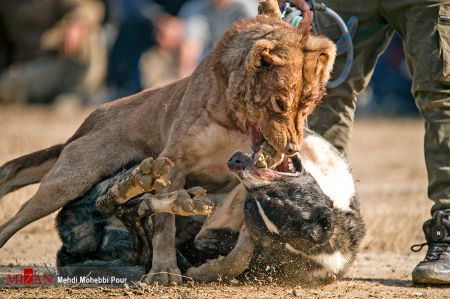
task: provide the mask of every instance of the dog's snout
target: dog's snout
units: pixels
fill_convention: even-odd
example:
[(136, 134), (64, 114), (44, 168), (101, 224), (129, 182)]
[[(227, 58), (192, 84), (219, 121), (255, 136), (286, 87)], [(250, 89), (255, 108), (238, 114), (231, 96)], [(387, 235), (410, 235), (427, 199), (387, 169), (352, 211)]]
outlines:
[(240, 151), (236, 151), (230, 158), (227, 163), (227, 166), (232, 170), (242, 170), (248, 167), (253, 163), (252, 159)]

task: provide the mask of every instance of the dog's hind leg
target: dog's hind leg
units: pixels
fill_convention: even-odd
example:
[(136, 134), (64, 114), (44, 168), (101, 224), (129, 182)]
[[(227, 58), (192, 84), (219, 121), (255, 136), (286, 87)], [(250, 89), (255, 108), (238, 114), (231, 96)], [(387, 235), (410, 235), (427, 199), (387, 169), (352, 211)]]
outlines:
[(237, 244), (227, 256), (212, 260), (209, 260), (198, 267), (192, 267), (187, 270), (185, 275), (186, 275), (192, 278), (196, 281), (203, 282), (212, 282), (220, 278), (230, 279), (242, 273), (249, 265), (255, 248), (255, 244), (245, 224), (241, 228)]
[(0, 198), (4, 195), (8, 193), (30, 184), (37, 183), (43, 178), (54, 165), (64, 146), (63, 144), (59, 144), (46, 149), (35, 152), (15, 159), (6, 163), (0, 167)]
[(10, 220), (0, 226), (0, 247), (2, 247), (12, 235), (25, 226), (36, 220), (48, 215), (62, 207), (83, 194), (101, 179), (117, 171), (124, 165), (134, 160), (143, 159), (143, 153), (139, 153), (136, 149), (125, 145), (118, 140), (109, 140), (103, 137), (100, 133), (82, 137), (71, 143), (66, 146), (50, 172), (42, 179), (40, 187), (34, 196), (22, 206), (18, 213)]
[(205, 197), (205, 190), (200, 188), (191, 188), (191, 189), (178, 191), (165, 195), (154, 195), (147, 193), (141, 196), (134, 198), (124, 204), (117, 207), (116, 215), (127, 228), (133, 237), (137, 255), (137, 264), (144, 265), (148, 267), (147, 263), (152, 260), (152, 234), (151, 226), (153, 226), (150, 216), (159, 213), (172, 213), (176, 215), (186, 216), (195, 215), (202, 215), (209, 214), (212, 209), (212, 202)]

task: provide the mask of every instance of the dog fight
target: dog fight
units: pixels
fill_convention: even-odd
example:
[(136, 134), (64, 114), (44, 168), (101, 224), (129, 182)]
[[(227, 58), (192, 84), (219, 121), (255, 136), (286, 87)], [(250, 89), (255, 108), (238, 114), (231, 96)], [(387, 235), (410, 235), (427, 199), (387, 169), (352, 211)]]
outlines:
[(450, 4), (443, 0), (406, 1), (312, 0), (3, 0), (0, 4), (0, 206), (0, 298), (450, 298), (450, 67)]

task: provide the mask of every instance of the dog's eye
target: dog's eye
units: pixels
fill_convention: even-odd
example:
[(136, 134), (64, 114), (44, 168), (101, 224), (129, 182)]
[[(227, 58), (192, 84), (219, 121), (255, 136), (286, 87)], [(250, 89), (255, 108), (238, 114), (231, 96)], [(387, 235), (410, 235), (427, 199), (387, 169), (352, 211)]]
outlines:
[(275, 103), (277, 107), (281, 112), (285, 112), (287, 108), (286, 109), (286, 104), (284, 102), (280, 97), (276, 97), (275, 99)]

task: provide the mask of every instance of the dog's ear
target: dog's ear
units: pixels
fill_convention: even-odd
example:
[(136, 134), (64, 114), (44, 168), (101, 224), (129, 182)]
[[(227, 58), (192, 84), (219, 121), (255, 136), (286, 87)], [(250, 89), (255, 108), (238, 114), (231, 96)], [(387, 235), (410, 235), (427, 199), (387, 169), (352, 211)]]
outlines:
[(260, 67), (264, 65), (283, 65), (284, 61), (279, 57), (272, 52), (275, 47), (274, 42), (264, 39), (260, 39), (255, 42), (252, 48), (247, 56), (245, 66), (248, 71), (254, 71)]
[(304, 57), (303, 72), (304, 87), (303, 90), (304, 97), (306, 101), (313, 101), (318, 102), (325, 92), (326, 83), (327, 83), (330, 77), (336, 55), (336, 47), (334, 43), (327, 38), (310, 34), (305, 34), (304, 37), (305, 40), (303, 48)]
[(278, 4), (277, 0), (260, 0), (259, 3), (258, 10), (258, 14), (281, 19), (282, 17)]

